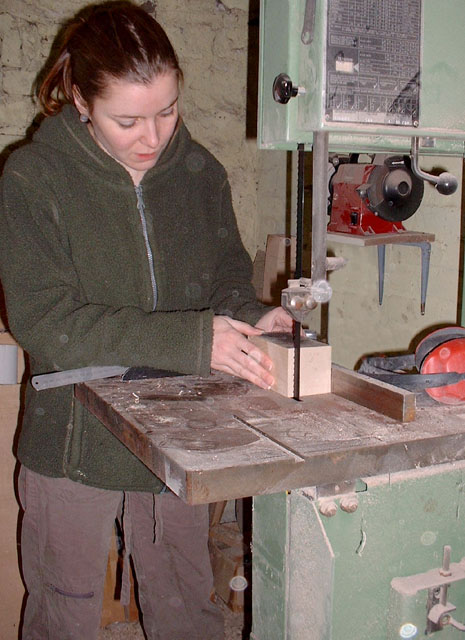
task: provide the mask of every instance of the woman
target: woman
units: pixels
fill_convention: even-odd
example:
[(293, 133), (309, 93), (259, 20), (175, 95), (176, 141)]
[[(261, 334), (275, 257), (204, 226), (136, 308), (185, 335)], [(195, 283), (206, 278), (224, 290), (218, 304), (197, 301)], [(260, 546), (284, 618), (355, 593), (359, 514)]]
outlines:
[[(31, 143), (10, 156), (2, 181), (0, 274), (6, 298), (10, 330), (30, 356), (32, 374), (95, 365), (147, 366), (190, 374), (208, 375), (211, 368), (237, 375), (267, 389), (273, 382), (270, 359), (247, 341), (247, 336), (275, 330), (290, 330), (291, 318), (281, 309), (268, 309), (256, 301), (250, 282), (251, 266), (238, 234), (225, 170), (202, 146), (193, 141), (179, 114), (179, 95), (182, 75), (175, 52), (162, 28), (140, 8), (126, 1), (89, 7), (68, 24), (56, 62), (40, 88), (39, 97), (46, 117)], [(19, 494), (24, 511), (21, 547), (23, 572), (28, 594), (22, 634), (23, 640), (97, 639), (108, 549), (114, 519), (122, 510), (126, 551), (131, 553), (136, 571), (144, 628), (149, 640), (215, 640), (223, 636), (222, 616), (209, 600), (213, 580), (207, 551), (208, 517), (206, 506), (188, 507), (74, 399), (72, 386), (38, 392), (28, 387), (18, 453), (20, 463)]]

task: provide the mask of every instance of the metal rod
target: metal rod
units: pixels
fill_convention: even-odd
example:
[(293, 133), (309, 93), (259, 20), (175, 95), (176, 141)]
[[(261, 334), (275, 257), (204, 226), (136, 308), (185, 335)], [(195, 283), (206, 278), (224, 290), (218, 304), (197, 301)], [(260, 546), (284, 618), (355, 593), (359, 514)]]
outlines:
[(424, 243), (419, 243), (421, 251), (421, 314), (424, 315), (425, 313), (426, 296), (427, 292), (429, 273), (430, 258), (431, 250), (431, 244), (428, 242), (422, 242)]
[(303, 273), (303, 225), (304, 203), (304, 184), (305, 162), (305, 155), (304, 144), (299, 143), (298, 146), (298, 165), (297, 188), (297, 203), (296, 226), (296, 254), (295, 279), (301, 278)]
[(385, 260), (385, 255), (386, 245), (378, 245), (378, 281), (379, 301), (379, 305), (382, 305), (383, 300), (384, 288)]
[[(441, 575), (446, 577), (451, 575), (450, 567), (451, 547), (447, 544), (443, 549), (443, 562), (442, 567), (439, 572)], [(439, 602), (441, 605), (446, 606), (447, 604), (447, 596), (449, 584), (444, 584), (440, 587)]]
[(443, 563), (440, 572), (441, 575), (447, 577), (451, 575), (450, 565), (451, 553), (451, 547), (450, 545), (446, 545), (443, 549)]
[(425, 315), (425, 309), (429, 275), (431, 248), (431, 243), (426, 241), (424, 242), (419, 242), (399, 243), (408, 246), (413, 246), (421, 248), (421, 314)]
[(313, 181), (312, 204), (312, 261), (311, 278), (313, 283), (319, 280), (326, 280), (327, 232), (327, 205), (328, 161), (328, 132), (316, 131), (313, 134)]
[(294, 376), (293, 399), (296, 400), (300, 400), (300, 358), (301, 326), (301, 322), (293, 321), (293, 333), (294, 355)]

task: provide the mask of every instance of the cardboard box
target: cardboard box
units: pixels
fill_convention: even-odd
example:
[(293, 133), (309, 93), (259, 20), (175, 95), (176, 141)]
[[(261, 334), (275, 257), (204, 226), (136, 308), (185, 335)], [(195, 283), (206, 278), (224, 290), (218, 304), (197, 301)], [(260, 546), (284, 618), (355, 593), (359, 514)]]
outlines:
[[(302, 337), (300, 353), (300, 397), (327, 393), (331, 393), (331, 346), (308, 338)], [(273, 365), (272, 375), (276, 378), (272, 389), (283, 396), (294, 397), (294, 348), (292, 336), (284, 334), (276, 334), (276, 338), (269, 333), (266, 337), (260, 336), (252, 336), (248, 338), (272, 359)]]

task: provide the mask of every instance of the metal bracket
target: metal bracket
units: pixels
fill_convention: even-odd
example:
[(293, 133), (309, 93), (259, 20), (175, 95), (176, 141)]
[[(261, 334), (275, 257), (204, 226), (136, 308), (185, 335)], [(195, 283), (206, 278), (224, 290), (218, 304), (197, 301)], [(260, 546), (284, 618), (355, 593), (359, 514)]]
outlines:
[(423, 590), (427, 590), (426, 615), (426, 635), (443, 630), (448, 624), (460, 631), (465, 631), (465, 626), (450, 615), (457, 607), (453, 604), (447, 601), (448, 589), (453, 584), (465, 580), (465, 557), (458, 563), (450, 563), (451, 547), (447, 545), (443, 549), (443, 558), (442, 567), (429, 570), (425, 573), (395, 578), (391, 582), (391, 587), (402, 596), (412, 596)]
[(309, 312), (317, 307), (318, 304), (329, 302), (332, 292), (331, 285), (325, 280), (319, 280), (315, 282), (308, 278), (301, 278), (287, 281), (289, 286), (281, 291), (281, 303), (284, 308), (287, 309), (294, 319), (298, 322), (304, 322)]
[[(397, 243), (407, 246), (415, 246), (421, 248), (421, 314), (424, 316), (425, 312), (426, 296), (428, 283), (431, 247), (431, 243), (426, 241), (424, 242), (415, 242)], [(382, 244), (378, 246), (378, 268), (379, 290), (379, 305), (382, 305), (383, 300), (384, 288), (385, 258), (385, 247), (387, 246)]]
[(456, 606), (447, 601), (447, 594), (453, 574), (450, 563), (451, 547), (447, 544), (443, 550), (443, 559), (442, 568), (438, 571), (445, 581), (438, 587), (428, 589), (427, 614), (427, 633), (438, 631), (443, 629), (446, 625), (450, 625), (461, 631), (465, 631), (465, 626), (453, 618), (450, 614), (456, 610)]

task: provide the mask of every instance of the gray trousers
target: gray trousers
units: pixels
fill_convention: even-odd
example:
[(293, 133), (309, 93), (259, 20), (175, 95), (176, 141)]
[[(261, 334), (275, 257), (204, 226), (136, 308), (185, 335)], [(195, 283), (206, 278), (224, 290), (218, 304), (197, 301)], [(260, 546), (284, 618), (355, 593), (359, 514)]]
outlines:
[(103, 592), (112, 528), (124, 502), (124, 531), (135, 568), (143, 626), (148, 640), (220, 640), (224, 637), (222, 613), (209, 601), (213, 582), (208, 549), (208, 510), (206, 505), (189, 506), (170, 492), (154, 496), (149, 493), (110, 491), (82, 485), (65, 478), (48, 478), (21, 467), (19, 479), (19, 496), (24, 511), (21, 528), (21, 547), (22, 567), (27, 594), (21, 640), (98, 640)]

